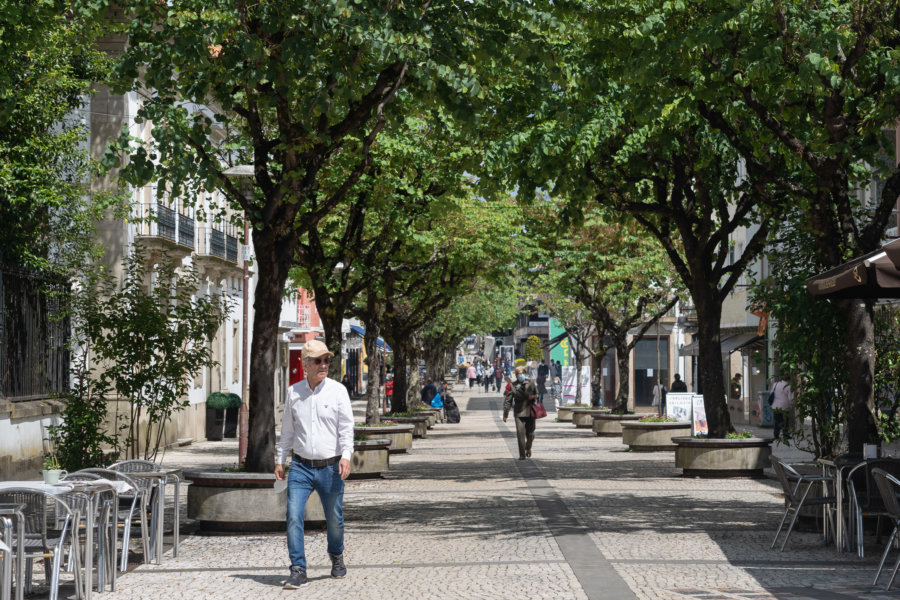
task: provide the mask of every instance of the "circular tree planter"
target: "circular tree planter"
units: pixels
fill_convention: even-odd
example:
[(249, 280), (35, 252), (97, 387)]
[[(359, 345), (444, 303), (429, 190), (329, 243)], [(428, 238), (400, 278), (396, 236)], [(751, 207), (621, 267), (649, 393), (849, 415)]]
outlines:
[(671, 440), (677, 445), (675, 456), (676, 467), (683, 469), (683, 475), (691, 477), (763, 477), (763, 469), (769, 466), (772, 438), (717, 439), (684, 437), (675, 437)]
[(410, 424), (414, 426), (413, 435), (414, 438), (426, 438), (429, 418), (427, 415), (417, 416), (407, 416), (403, 417), (388, 415), (383, 415), (382, 418), (394, 421), (403, 424)]
[(436, 423), (439, 415), (438, 409), (425, 409), (423, 410), (416, 411), (417, 414), (428, 417), (427, 428), (432, 428)]
[(629, 446), (630, 450), (644, 452), (667, 451), (675, 451), (677, 447), (672, 441), (673, 437), (689, 436), (691, 432), (691, 422), (645, 422), (632, 420), (620, 422), (623, 443)]
[(603, 414), (597, 414), (592, 416), (592, 429), (598, 436), (609, 437), (616, 437), (622, 434), (621, 422), (626, 421), (634, 421), (637, 417), (633, 414), (624, 414), (607, 413)]
[(573, 410), (577, 408), (591, 408), (586, 406), (584, 407), (579, 407), (572, 405), (557, 406), (557, 421), (564, 422), (571, 422), (573, 419)]
[(354, 442), (354, 450), (351, 460), (351, 468), (350, 479), (374, 478), (380, 477), (382, 473), (389, 470), (389, 448), (391, 444), (391, 440), (387, 438), (376, 438), (378, 439), (360, 440)]
[(589, 429), (593, 427), (593, 417), (596, 415), (602, 415), (609, 414), (609, 411), (605, 409), (589, 408), (571, 408), (572, 421), (576, 428), (582, 428)]
[[(276, 477), (271, 473), (257, 473), (202, 471), (186, 471), (183, 476), (192, 483), (188, 488), (188, 517), (197, 521), (202, 532), (264, 532), (285, 531), (286, 493), (276, 493), (273, 489)], [(321, 514), (321, 502), (318, 510)]]
[(411, 448), (412, 444), (414, 425), (408, 424), (395, 424), (397, 425), (371, 427), (358, 425), (354, 427), (354, 434), (363, 435), (373, 438), (388, 438), (391, 442), (389, 449), (390, 454), (406, 452)]

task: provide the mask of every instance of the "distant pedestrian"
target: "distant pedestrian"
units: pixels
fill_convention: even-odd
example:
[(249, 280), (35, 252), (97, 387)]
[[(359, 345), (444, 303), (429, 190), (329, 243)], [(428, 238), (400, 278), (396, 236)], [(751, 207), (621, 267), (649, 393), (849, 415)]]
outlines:
[(466, 370), (466, 374), (468, 381), (470, 390), (472, 388), (477, 377), (477, 370), (474, 364), (470, 364)]
[(537, 399), (537, 390), (534, 382), (526, 376), (526, 366), (518, 366), (516, 370), (516, 380), (511, 383), (511, 390), (506, 396), (503, 413), (503, 421), (506, 422), (511, 408), (515, 419), (519, 455), (519, 459), (523, 460), (531, 457), (536, 421), (531, 414), (531, 408)]
[(483, 379), (482, 384), (483, 382), (485, 393), (489, 393), (491, 385), (493, 382), (493, 368), (489, 365), (487, 365), (484, 370)]
[(556, 411), (561, 404), (562, 398), (562, 388), (561, 381), (559, 377), (554, 377), (551, 386), (550, 391), (550, 395), (553, 406), (553, 410)]
[(393, 388), (394, 384), (392, 375), (388, 373), (387, 378), (385, 385), (385, 392), (387, 408), (391, 410), (392, 404)]
[(303, 346), (302, 357), (306, 378), (288, 388), (285, 404), (280, 441), (276, 449), (275, 479), (285, 481), (285, 460), (292, 456), (287, 481), (287, 542), (290, 561), (290, 574), (283, 589), (295, 589), (307, 584), (307, 561), (304, 548), (304, 517), (307, 500), (313, 491), (317, 492), (323, 506), (327, 532), (327, 551), (332, 564), (331, 577), (343, 578), (347, 571), (343, 558), (344, 546), (344, 525), (342, 505), (345, 479), (349, 476), (354, 445), (354, 416), (347, 390), (338, 382), (327, 377), (330, 362), (334, 354), (319, 340), (310, 340)]
[(494, 367), (494, 379), (495, 391), (499, 393), (503, 377), (503, 369), (499, 364)]
[(772, 403), (774, 428), (773, 432), (775, 440), (786, 442), (790, 439), (792, 423), (791, 415), (794, 396), (790, 386), (790, 380), (789, 375), (785, 374), (780, 379), (773, 387), (773, 392), (774, 398)]
[(342, 379), (341, 383), (346, 389), (348, 393), (348, 396), (352, 397), (353, 393), (352, 385), (348, 374), (345, 374)]
[(681, 376), (676, 372), (673, 377), (673, 381), (669, 390), (673, 393), (685, 393), (688, 391), (685, 382), (681, 380)]
[(740, 373), (736, 373), (730, 382), (729, 393), (729, 397), (736, 400), (742, 398), (742, 385), (741, 381), (742, 377)]

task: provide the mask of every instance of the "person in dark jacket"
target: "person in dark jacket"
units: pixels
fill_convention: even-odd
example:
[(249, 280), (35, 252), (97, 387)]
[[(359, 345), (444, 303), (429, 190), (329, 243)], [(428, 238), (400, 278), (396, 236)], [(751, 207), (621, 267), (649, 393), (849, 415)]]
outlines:
[(510, 383), (510, 391), (506, 396), (504, 404), (503, 421), (506, 422), (511, 408), (515, 419), (519, 456), (519, 461), (531, 457), (531, 449), (533, 444), (536, 421), (531, 414), (531, 407), (536, 402), (538, 393), (534, 382), (526, 376), (526, 366), (517, 366), (516, 371), (516, 380)]
[(675, 373), (673, 377), (673, 381), (670, 388), (670, 392), (675, 393), (685, 393), (688, 391), (685, 382), (681, 380), (680, 374)]

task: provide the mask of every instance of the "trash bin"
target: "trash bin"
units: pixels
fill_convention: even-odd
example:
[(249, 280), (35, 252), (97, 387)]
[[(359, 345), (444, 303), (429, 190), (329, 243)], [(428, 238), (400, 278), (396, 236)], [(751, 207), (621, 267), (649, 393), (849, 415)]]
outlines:
[(762, 427), (773, 427), (773, 411), (768, 402), (769, 395), (771, 394), (771, 390), (763, 390), (758, 393), (756, 405), (754, 412), (755, 420), (755, 424)]

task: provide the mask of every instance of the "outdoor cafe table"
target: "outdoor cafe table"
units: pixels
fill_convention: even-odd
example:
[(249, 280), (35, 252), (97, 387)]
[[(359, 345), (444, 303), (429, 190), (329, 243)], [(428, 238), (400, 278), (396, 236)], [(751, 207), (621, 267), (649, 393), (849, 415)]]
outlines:
[[(844, 480), (845, 472), (859, 465), (870, 461), (861, 455), (850, 454), (832, 459), (817, 459), (822, 466), (824, 475), (830, 471), (835, 480), (835, 491), (837, 516), (836, 521), (835, 544), (838, 553), (849, 549), (849, 540), (845, 539), (844, 502), (844, 489), (846, 484)], [(884, 460), (884, 457), (870, 459), (874, 460)]]
[(177, 557), (179, 541), (180, 515), (179, 503), (180, 499), (181, 469), (171, 469), (169, 470), (147, 471), (143, 472), (139, 471), (127, 472), (128, 476), (134, 478), (145, 478), (154, 480), (159, 490), (151, 519), (151, 529), (154, 533), (151, 539), (153, 543), (150, 554), (155, 555), (157, 564), (162, 564), (164, 526), (165, 486), (169, 481), (174, 481), (174, 490), (175, 502), (173, 514), (173, 557)]
[[(117, 517), (118, 493), (131, 491), (131, 487), (127, 482), (103, 479), (89, 481), (77, 481), (49, 484), (39, 481), (10, 481), (0, 482), (0, 490), (16, 488), (31, 489), (57, 495), (75, 492), (85, 494), (89, 499), (91, 509), (85, 517), (85, 541), (84, 584), (82, 597), (86, 600), (90, 600), (92, 595), (93, 547), (94, 516), (102, 493), (112, 491), (114, 495), (113, 502), (113, 531), (117, 531)], [(21, 600), (24, 589), (24, 567), (17, 574), (17, 593), (17, 600)], [(114, 561), (109, 575), (111, 591), (115, 591), (116, 581), (116, 566)], [(82, 515), (76, 513), (76, 519), (72, 526), (72, 536), (78, 536), (78, 524)], [(98, 591), (104, 591), (105, 583), (98, 573)], [(23, 547), (20, 542), (18, 555), (25, 564)], [(24, 536), (19, 534), (18, 539), (22, 540)], [(115, 545), (112, 550), (115, 556)]]

